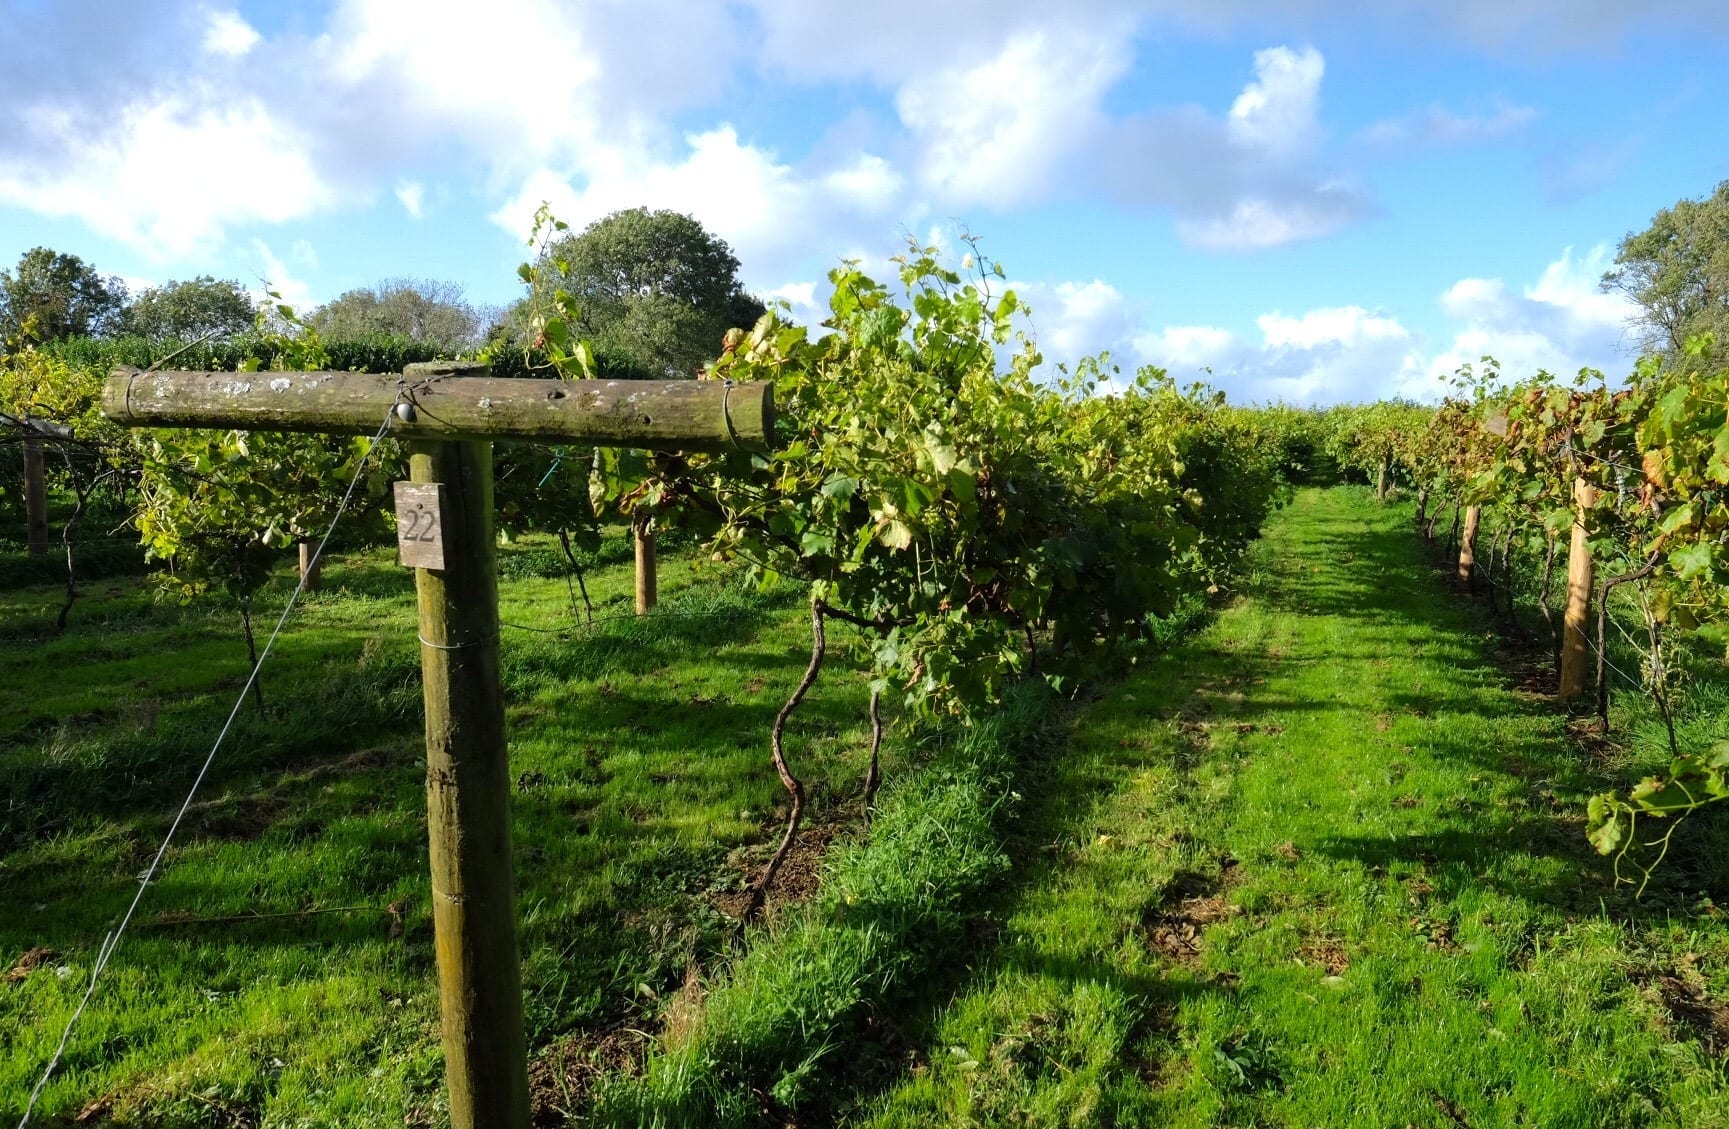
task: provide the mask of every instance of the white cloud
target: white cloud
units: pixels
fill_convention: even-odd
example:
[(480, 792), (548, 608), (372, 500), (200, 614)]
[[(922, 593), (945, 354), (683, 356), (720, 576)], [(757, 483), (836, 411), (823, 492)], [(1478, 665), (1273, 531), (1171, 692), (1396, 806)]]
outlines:
[(249, 291), (255, 302), (275, 301), (267, 293), (273, 291), (280, 296), (280, 300), (293, 308), (298, 315), (304, 316), (316, 305), (310, 287), (292, 274), (289, 268), (273, 252), (270, 246), (261, 239), (253, 238), (250, 243), (259, 271), (257, 278), (259, 285)]
[(1072, 365), (1082, 357), (1109, 351), (1120, 361), (1129, 350), (1138, 321), (1128, 300), (1114, 287), (1099, 278), (1086, 282), (1065, 281), (1054, 285), (1018, 284), (1013, 287), (1018, 297), (1030, 306), (1033, 334), (1048, 364)]
[(1324, 58), (1313, 48), (1274, 47), (1256, 53), (1253, 76), (1222, 118), (1194, 106), (1137, 115), (1114, 123), (1097, 155), (1097, 179), (1126, 204), (1168, 207), (1174, 212), (1179, 236), (1191, 246), (1217, 251), (1255, 251), (1321, 237), (1363, 221), (1377, 211), (1369, 197), (1351, 178), (1327, 169), (1319, 111)]
[(904, 180), (884, 158), (862, 152), (853, 165), (837, 169), (822, 177), (822, 183), (835, 198), (853, 207), (867, 211), (884, 211), (893, 205), (904, 186)]
[(1462, 144), (1498, 139), (1519, 131), (1540, 117), (1536, 108), (1500, 102), (1490, 111), (1474, 114), (1458, 114), (1438, 104), (1413, 114), (1381, 120), (1364, 129), (1360, 136), (1363, 141), (1376, 145), (1421, 144)]
[(209, 16), (202, 44), (204, 51), (209, 54), (232, 58), (239, 58), (249, 53), (262, 39), (261, 34), (236, 13), (231, 11), (211, 11)]
[(416, 181), (405, 180), (398, 182), (395, 192), (396, 198), (410, 217), (417, 220), (423, 218), (424, 213), (425, 193), (424, 185)]
[(1634, 342), (1627, 327), (1637, 308), (1621, 294), (1601, 292), (1597, 282), (1612, 262), (1613, 250), (1606, 243), (1579, 257), (1567, 247), (1559, 259), (1549, 264), (1536, 281), (1515, 294), (1501, 279), (1468, 278), (1458, 281), (1439, 298), (1440, 309), (1451, 319), (1461, 323), (1449, 344), (1434, 355), (1427, 368), (1433, 376), (1444, 376), (1466, 363), (1476, 364), (1484, 354), (1495, 356), (1506, 374), (1525, 377), (1541, 369), (1559, 376), (1570, 376), (1581, 368), (1595, 368), (1617, 376), (1616, 369), (1625, 366)]
[(961, 206), (976, 204), (1004, 208), (1028, 202), (1046, 192), (1053, 172), (1065, 164), (1072, 153), (1095, 139), (1106, 123), (1100, 104), (1104, 95), (1128, 70), (1131, 60), (1123, 37), (1044, 28), (1013, 35), (996, 56), (976, 65), (947, 67), (911, 77), (897, 92), (896, 105), (901, 121), (911, 130), (920, 147), (921, 179), (946, 205)]
[(1231, 107), (1228, 118), (1229, 136), (1239, 144), (1278, 157), (1301, 157), (1312, 152), (1318, 140), (1319, 89), (1325, 68), (1322, 55), (1311, 47), (1298, 52), (1283, 46), (1260, 51), (1254, 56), (1255, 80), (1245, 87)]
[[(1373, 216), (1374, 202), (1341, 158), (1366, 158), (1367, 148), (1330, 144), (1324, 113), (1328, 60), (1307, 42), (1321, 17), (1346, 11), (1328, 0), (1069, 0), (881, 0), (868, 6), (753, 0), (731, 5), (672, 0), (572, 4), (556, 0), (493, 0), (482, 20), (462, 0), (332, 0), (298, 30), (260, 32), (227, 0), (173, 0), (156, 8), (59, 0), (0, 16), (34, 50), (19, 53), (0, 98), (10, 130), (0, 134), (0, 204), (71, 218), (162, 259), (204, 252), (238, 229), (241, 243), (263, 227), (394, 196), (412, 216), (456, 194), (419, 171), (438, 156), (518, 235), (543, 197), (575, 224), (639, 203), (690, 211), (734, 244), (755, 280), (810, 276), (809, 249), (882, 248), (895, 230), (968, 208), (1007, 209), (1040, 203), (1059, 193), (1112, 195), (1121, 204), (1167, 211), (1187, 244), (1216, 251), (1254, 251), (1327, 236)], [(1439, 33), (1496, 46), (1542, 39), (1610, 42), (1621, 29), (1689, 18), (1704, 36), (1723, 32), (1728, 10), (1715, 0), (1455, 0), (1390, 0), (1364, 19), (1396, 38)], [(1122, 87), (1144, 45), (1159, 35), (1197, 30), (1253, 33), (1264, 48), (1242, 62), (1235, 91), (1205, 106), (1157, 105), (1123, 112), (1153, 84)], [(1456, 110), (1438, 105), (1368, 127), (1359, 142), (1456, 142), (1509, 135), (1533, 119), (1530, 108), (1494, 102)], [(814, 144), (766, 141), (752, 126), (764, 106), (809, 95), (799, 130), (840, 101), (852, 109)]]
[(1447, 391), (1443, 379), (1464, 363), (1477, 364), (1484, 355), (1496, 356), (1508, 377), (1523, 378), (1543, 369), (1564, 378), (1587, 366), (1616, 375), (1629, 364), (1625, 324), (1633, 309), (1620, 295), (1601, 293), (1596, 282), (1613, 257), (1610, 248), (1600, 245), (1581, 257), (1568, 247), (1529, 284), (1517, 289), (1496, 278), (1463, 278), (1436, 297), (1436, 311), (1446, 328), (1439, 343), (1391, 311), (1349, 305), (1263, 314), (1255, 320), (1255, 333), (1241, 334), (1213, 325), (1147, 326), (1136, 317), (1127, 299), (1101, 281), (1024, 288), (1044, 301), (1035, 305), (1041, 343), (1054, 363), (1107, 348), (1124, 367), (1152, 363), (1179, 380), (1206, 379), (1240, 401), (1284, 400), (1295, 403), (1329, 403), (1403, 397), (1435, 401)]
[(44, 215), (77, 217), (96, 231), (158, 256), (186, 256), (214, 241), (230, 225), (257, 222), (274, 223), (305, 217), (334, 203), (338, 196), (314, 167), (305, 137), (256, 99), (225, 99), (219, 107), (201, 90), (195, 95), (170, 94), (122, 107), (109, 131), (92, 135), (85, 132), (79, 119), (64, 111), (43, 107), (29, 115), (25, 128), (56, 157), (35, 163), (9, 162), (0, 168), (0, 203), (16, 205)]
[(1234, 337), (1228, 330), (1219, 327), (1202, 325), (1198, 326), (1168, 326), (1156, 333), (1143, 333), (1133, 338), (1133, 349), (1136, 356), (1167, 370), (1187, 377), (1196, 375), (1227, 359), (1236, 345)]
[(803, 170), (781, 162), (775, 152), (742, 142), (733, 126), (724, 124), (713, 130), (686, 136), (683, 152), (665, 160), (633, 148), (606, 148), (589, 153), (582, 167), (565, 172), (543, 167), (526, 178), (523, 187), (491, 217), (513, 234), (524, 235), (534, 211), (546, 200), (558, 217), (577, 230), (614, 211), (637, 206), (689, 213), (730, 244), (754, 281), (774, 277), (808, 254), (809, 246), (846, 247), (858, 231), (869, 232), (868, 243), (878, 243), (904, 202), (898, 194), (899, 180), (885, 161), (870, 154), (859, 154), (852, 163), (833, 169)]
[(1384, 314), (1374, 313), (1357, 306), (1313, 309), (1295, 318), (1276, 312), (1260, 316), (1256, 321), (1269, 348), (1313, 349), (1326, 345), (1354, 346), (1373, 341), (1387, 340), (1408, 341), (1412, 335), (1397, 320)]
[(818, 297), (818, 285), (813, 282), (791, 282), (762, 292), (761, 296), (768, 304), (785, 303), (789, 309), (788, 316), (796, 323), (809, 327), (814, 334), (821, 332), (819, 327), (828, 314), (827, 294)]
[(1285, 199), (1254, 197), (1239, 200), (1227, 215), (1203, 219), (1178, 219), (1178, 232), (1191, 246), (1220, 251), (1250, 251), (1270, 248), (1331, 234), (1359, 221), (1364, 216), (1364, 201), (1349, 186), (1323, 184)]

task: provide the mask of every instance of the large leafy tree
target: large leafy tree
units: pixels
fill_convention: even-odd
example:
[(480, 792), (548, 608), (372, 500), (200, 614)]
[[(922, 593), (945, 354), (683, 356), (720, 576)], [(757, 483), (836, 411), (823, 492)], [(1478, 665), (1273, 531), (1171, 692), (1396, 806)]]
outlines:
[(1683, 200), (1658, 212), (1648, 229), (1626, 236), (1619, 246), (1614, 268), (1604, 275), (1603, 288), (1624, 293), (1640, 307), (1646, 347), (1673, 359), (1682, 357), (1688, 338), (1708, 331), (1729, 342), (1729, 230), (1729, 181), (1724, 181), (1708, 198)]
[(156, 339), (198, 339), (210, 334), (223, 337), (251, 329), (256, 319), (253, 299), (234, 280), (217, 280), (210, 276), (200, 276), (187, 281), (174, 281), (145, 290), (134, 299), (125, 311), (124, 328), (129, 332)]
[(469, 304), (459, 283), (393, 277), (370, 287), (351, 290), (310, 313), (305, 320), (327, 341), (340, 341), (386, 334), (437, 344), (454, 350), (474, 344), (489, 321), (488, 313)]
[(673, 211), (636, 208), (613, 213), (547, 247), (537, 285), (563, 288), (576, 303), (577, 331), (601, 353), (624, 359), (634, 367), (666, 377), (693, 376), (720, 354), (727, 329), (752, 326), (764, 311), (763, 304), (745, 292), (738, 278), (739, 262), (726, 242), (707, 231), (695, 218)]
[(0, 339), (55, 340), (68, 337), (99, 335), (119, 327), (128, 296), (124, 284), (115, 276), (105, 277), (79, 257), (38, 246), (24, 253), (13, 271), (0, 270)]

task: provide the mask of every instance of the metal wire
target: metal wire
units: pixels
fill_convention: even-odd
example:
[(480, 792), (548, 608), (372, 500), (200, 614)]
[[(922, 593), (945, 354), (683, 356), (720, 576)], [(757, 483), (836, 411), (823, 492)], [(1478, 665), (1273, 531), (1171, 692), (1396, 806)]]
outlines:
[[(26, 1129), (38, 1100), (60, 1063), (73, 1031), (94, 995), (100, 978), (132, 919), (150, 882), (155, 878), (167, 850), (199, 790), (285, 625), (290, 613), (304, 590), (309, 569), (303, 573), (262, 650), (187, 794), (149, 866), (140, 876), (138, 889), (117, 927), (107, 934), (98, 952), (86, 991), (67, 1023), (55, 1051), (30, 1095), (17, 1129)], [(315, 566), (349, 505), (372, 453), (388, 432), (395, 408), (393, 404), (371, 445), (362, 457), (333, 517), (311, 559)]]

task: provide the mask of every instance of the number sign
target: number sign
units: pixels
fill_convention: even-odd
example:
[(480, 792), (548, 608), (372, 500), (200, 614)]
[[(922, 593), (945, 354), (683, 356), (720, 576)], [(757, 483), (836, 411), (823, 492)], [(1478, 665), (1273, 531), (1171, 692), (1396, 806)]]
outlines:
[(441, 570), (445, 568), (444, 549), (443, 486), (435, 483), (396, 482), (394, 486), (400, 561), (404, 566)]

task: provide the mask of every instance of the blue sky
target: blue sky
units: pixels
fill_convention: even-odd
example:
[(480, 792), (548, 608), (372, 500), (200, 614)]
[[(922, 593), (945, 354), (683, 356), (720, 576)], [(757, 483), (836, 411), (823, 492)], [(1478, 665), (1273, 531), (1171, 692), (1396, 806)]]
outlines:
[(206, 274), (272, 284), (304, 306), (395, 276), (459, 281), (477, 303), (510, 301), (530, 217), (542, 199), (575, 226), (635, 204), (689, 211), (735, 247), (747, 285), (817, 319), (825, 272), (844, 256), (880, 269), (907, 233), (952, 246), (958, 227), (978, 235), (1034, 309), (1032, 329), (1053, 361), (1108, 349), (1124, 367), (1158, 363), (1183, 379), (1206, 375), (1238, 398), (1316, 401), (1436, 394), (1439, 375), (1488, 351), (1515, 373), (1631, 366), (1630, 309), (1596, 287), (1619, 239), (1680, 198), (1706, 195), (1729, 175), (1725, 97), (1729, 4), (1714, 0), (1383, 0), (1371, 6), (1322, 0), (822, 1), (591, 0), (585, 3), (344, 0), (321, 4), (0, 0), (0, 264), (41, 243), (141, 284)]

